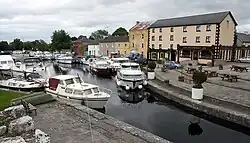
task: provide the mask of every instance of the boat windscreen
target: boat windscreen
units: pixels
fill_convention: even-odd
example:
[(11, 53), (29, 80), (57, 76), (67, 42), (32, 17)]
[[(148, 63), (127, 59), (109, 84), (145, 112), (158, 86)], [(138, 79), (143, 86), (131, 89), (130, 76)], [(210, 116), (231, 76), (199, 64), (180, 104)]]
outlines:
[(72, 79), (68, 79), (66, 80), (65, 81), (66, 85), (73, 84), (74, 84), (74, 80)]
[(7, 64), (7, 61), (1, 61), (1, 64)]
[(76, 78), (75, 79), (76, 84), (77, 83), (81, 83), (83, 81), (78, 77)]
[(83, 91), (85, 95), (87, 95), (92, 94), (92, 90), (91, 89), (87, 89)]
[(99, 89), (97, 87), (92, 89), (94, 93), (99, 93)]

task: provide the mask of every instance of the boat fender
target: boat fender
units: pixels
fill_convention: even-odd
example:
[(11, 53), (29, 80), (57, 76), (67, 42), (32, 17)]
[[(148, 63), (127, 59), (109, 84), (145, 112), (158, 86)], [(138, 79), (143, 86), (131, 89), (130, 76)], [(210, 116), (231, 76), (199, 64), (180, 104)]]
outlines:
[(147, 81), (145, 80), (143, 83), (143, 85), (147, 85)]
[(125, 89), (128, 90), (129, 90), (129, 86), (126, 86)]
[(142, 89), (142, 85), (138, 85), (138, 88), (141, 89)]

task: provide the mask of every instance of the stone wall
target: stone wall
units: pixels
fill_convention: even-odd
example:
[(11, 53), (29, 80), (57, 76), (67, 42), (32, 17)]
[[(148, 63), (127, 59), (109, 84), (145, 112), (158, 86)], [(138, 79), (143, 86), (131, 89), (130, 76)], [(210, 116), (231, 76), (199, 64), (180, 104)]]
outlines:
[(21, 105), (16, 105), (18, 106), (14, 106), (4, 109), (6, 110), (0, 111), (0, 142), (3, 143), (50, 143), (50, 137), (46, 134), (40, 130), (34, 128), (34, 123), (33, 118), (26, 114), (25, 108)]

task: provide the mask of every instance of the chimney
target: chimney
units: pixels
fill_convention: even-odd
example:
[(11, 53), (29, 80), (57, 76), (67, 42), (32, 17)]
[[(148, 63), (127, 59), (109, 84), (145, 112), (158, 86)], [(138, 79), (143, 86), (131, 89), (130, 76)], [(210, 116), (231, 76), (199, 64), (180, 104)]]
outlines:
[(140, 22), (141, 21), (136, 21), (136, 24), (139, 24)]

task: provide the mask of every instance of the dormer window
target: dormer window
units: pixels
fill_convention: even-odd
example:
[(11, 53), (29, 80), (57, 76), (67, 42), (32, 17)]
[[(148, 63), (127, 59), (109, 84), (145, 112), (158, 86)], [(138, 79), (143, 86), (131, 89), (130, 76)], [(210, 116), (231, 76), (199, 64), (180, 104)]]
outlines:
[(202, 26), (198, 25), (196, 27), (196, 32), (201, 32), (200, 27)]
[(211, 25), (210, 24), (206, 26), (206, 31), (211, 31)]

